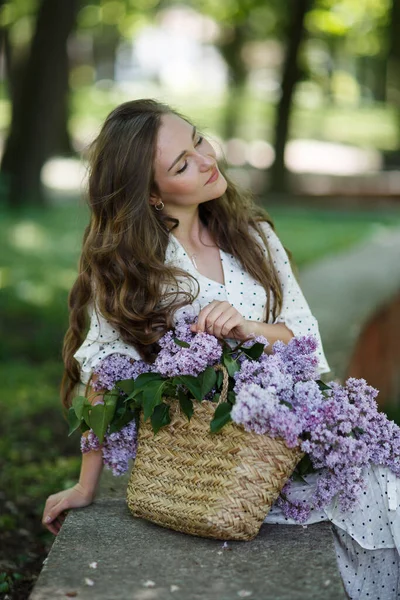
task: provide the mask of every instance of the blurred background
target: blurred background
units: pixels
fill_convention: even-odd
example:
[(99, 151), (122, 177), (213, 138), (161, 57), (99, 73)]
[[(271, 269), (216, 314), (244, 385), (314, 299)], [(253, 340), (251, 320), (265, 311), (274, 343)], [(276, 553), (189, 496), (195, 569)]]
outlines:
[(284, 245), (291, 250), (305, 284), (304, 292), (319, 321), (333, 377), (341, 379), (350, 374), (365, 378), (380, 390), (379, 406), (399, 423), (400, 379), (400, 248), (400, 3), (393, 0), (229, 0), (176, 3), (169, 0), (0, 0), (0, 313), (1, 317), (0, 522), (0, 592), (9, 598), (27, 598), (54, 538), (40, 523), (46, 497), (77, 482), (80, 463), (79, 437), (68, 438), (58, 395), (62, 371), (61, 348), (68, 321), (67, 294), (76, 276), (83, 230), (89, 217), (85, 204), (85, 149), (95, 136), (108, 113), (122, 101), (149, 96), (168, 103), (192, 119), (215, 146), (236, 181), (253, 190), (257, 200), (269, 211)]

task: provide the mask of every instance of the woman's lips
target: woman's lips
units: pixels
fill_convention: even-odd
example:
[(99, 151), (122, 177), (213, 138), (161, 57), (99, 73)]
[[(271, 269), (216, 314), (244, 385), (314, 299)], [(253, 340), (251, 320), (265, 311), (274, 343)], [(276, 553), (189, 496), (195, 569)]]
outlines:
[(206, 184), (214, 182), (219, 176), (219, 172), (217, 167), (214, 167), (212, 174), (209, 179), (206, 183)]

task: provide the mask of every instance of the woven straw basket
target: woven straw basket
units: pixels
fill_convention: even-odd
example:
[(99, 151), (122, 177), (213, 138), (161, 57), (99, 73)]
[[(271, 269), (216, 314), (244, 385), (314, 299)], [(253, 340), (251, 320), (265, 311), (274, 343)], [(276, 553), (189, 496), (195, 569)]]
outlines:
[(138, 450), (128, 485), (126, 498), (128, 507), (134, 516), (146, 519), (161, 526), (197, 536), (227, 540), (251, 540), (256, 536), (268, 512), (303, 454), (298, 448), (289, 449), (282, 440), (246, 431), (240, 426), (231, 421), (217, 433), (210, 433), (210, 422), (213, 417), (216, 404), (209, 401), (194, 402), (194, 413), (190, 421), (179, 410), (178, 399), (165, 399), (171, 406), (171, 423), (154, 435), (150, 421), (144, 422), (141, 412), (138, 440)]

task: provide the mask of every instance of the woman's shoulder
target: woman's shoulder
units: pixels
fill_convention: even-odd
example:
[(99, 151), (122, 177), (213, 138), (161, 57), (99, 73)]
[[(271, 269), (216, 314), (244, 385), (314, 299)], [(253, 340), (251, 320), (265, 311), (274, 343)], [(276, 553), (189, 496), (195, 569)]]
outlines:
[[(273, 250), (272, 246), (281, 244), (279, 238), (275, 230), (273, 223), (266, 220), (261, 221), (257, 221), (255, 225), (251, 224), (249, 226), (250, 233), (253, 235), (262, 246), (264, 248), (266, 243), (269, 250)], [(260, 232), (260, 229), (265, 239), (263, 239), (259, 232)]]

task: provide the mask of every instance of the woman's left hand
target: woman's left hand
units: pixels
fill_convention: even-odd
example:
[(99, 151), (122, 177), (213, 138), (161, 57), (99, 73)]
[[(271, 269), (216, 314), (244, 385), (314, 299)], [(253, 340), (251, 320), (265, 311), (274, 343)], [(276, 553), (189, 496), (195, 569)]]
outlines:
[(209, 333), (220, 339), (229, 338), (237, 339), (239, 341), (250, 339), (255, 335), (256, 323), (247, 320), (227, 301), (220, 301), (214, 300), (199, 312), (197, 324), (191, 324), (191, 331), (195, 333), (202, 331)]

